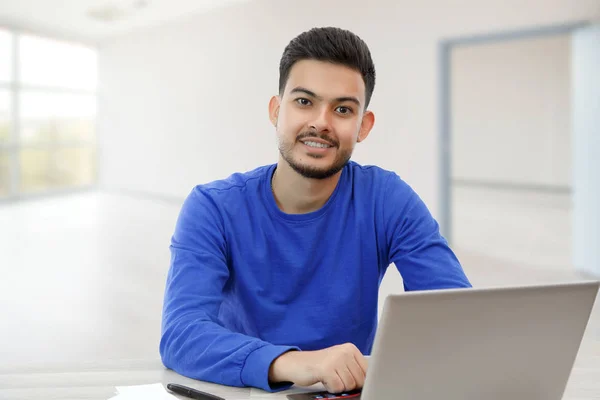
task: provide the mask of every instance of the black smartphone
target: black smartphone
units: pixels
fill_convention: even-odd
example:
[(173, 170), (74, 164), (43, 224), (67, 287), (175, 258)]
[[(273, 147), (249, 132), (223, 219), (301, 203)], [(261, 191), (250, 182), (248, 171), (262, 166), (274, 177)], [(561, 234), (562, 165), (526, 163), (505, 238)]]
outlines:
[(361, 390), (354, 390), (337, 394), (330, 393), (326, 391), (315, 392), (305, 393), (300, 393), (287, 395), (288, 400), (311, 400), (334, 399), (348, 399), (357, 400), (361, 398)]

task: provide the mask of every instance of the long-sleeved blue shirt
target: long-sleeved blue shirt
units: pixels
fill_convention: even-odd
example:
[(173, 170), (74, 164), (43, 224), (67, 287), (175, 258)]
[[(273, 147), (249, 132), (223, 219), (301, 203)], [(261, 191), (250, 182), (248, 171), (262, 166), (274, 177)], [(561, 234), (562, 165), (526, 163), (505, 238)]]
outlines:
[(344, 167), (338, 184), (326, 204), (317, 211), (304, 214), (286, 214), (277, 207), (269, 182), (277, 165), (262, 166), (250, 172), (234, 174), (228, 178), (195, 187), (183, 204), (171, 242), (171, 263), (165, 291), (160, 352), (165, 366), (187, 377), (233, 386), (250, 386), (272, 391), (284, 389), (288, 384), (273, 386), (268, 381), (269, 366), (274, 359), (288, 350), (316, 350), (347, 342), (353, 343), (364, 354), (370, 354), (377, 326), (379, 285), (389, 265), (393, 262), (401, 274), (406, 291), (467, 287), (471, 286), (459, 262), (439, 232), (439, 227), (422, 200), (397, 174), (374, 166), (362, 166), (352, 161)]

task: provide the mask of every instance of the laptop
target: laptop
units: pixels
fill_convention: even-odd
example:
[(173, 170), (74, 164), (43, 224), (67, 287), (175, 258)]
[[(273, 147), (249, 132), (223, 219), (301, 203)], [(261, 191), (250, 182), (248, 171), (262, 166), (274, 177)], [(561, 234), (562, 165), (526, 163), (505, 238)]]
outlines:
[(597, 281), (543, 285), (478, 289), (473, 288), (412, 292), (388, 296), (385, 301), (374, 343), (363, 391), (333, 394), (325, 392), (301, 393), (286, 396), (293, 400), (332, 399), (389, 400), (558, 400), (562, 398), (576, 358), (600, 285)]

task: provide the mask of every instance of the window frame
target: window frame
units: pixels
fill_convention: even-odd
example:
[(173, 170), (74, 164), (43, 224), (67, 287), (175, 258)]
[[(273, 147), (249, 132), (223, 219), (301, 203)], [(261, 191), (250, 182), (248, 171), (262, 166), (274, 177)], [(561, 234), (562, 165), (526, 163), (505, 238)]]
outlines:
[[(32, 199), (90, 191), (98, 188), (98, 137), (97, 133), (98, 123), (97, 113), (93, 121), (94, 135), (93, 141), (83, 140), (63, 140), (57, 143), (42, 143), (28, 144), (21, 141), (20, 99), (23, 92), (32, 91), (40, 93), (62, 94), (62, 93), (93, 96), (97, 110), (98, 98), (98, 90), (97, 85), (95, 90), (25, 84), (20, 81), (20, 67), (19, 40), (21, 35), (33, 35), (72, 44), (83, 45), (97, 51), (97, 47), (79, 41), (38, 34), (34, 32), (25, 32), (18, 29), (0, 25), (0, 29), (7, 31), (11, 36), (12, 64), (11, 69), (12, 75), (7, 83), (0, 81), (0, 90), (7, 90), (9, 94), (9, 129), (10, 133), (8, 141), (0, 144), (0, 154), (7, 155), (9, 160), (9, 179), (8, 194), (0, 197), (0, 203)], [(52, 188), (37, 192), (26, 192), (21, 190), (21, 176), (20, 153), (23, 149), (42, 149), (71, 148), (90, 148), (94, 155), (93, 166), (95, 173), (90, 184), (81, 185), (58, 188)]]

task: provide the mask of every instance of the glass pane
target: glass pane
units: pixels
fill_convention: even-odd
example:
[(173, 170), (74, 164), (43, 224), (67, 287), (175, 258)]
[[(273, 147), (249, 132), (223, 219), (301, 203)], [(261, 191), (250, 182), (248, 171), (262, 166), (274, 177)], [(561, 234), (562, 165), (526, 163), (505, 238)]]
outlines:
[(56, 143), (63, 141), (81, 141), (94, 142), (95, 133), (96, 95), (83, 95), (29, 91), (22, 91), (20, 98), (20, 104), (21, 142), (25, 144)]
[(95, 90), (97, 82), (97, 51), (81, 45), (59, 41), (52, 39), (29, 35), (19, 35), (20, 70), (20, 81), (25, 84), (89, 90)]
[(0, 144), (8, 141), (10, 134), (10, 115), (11, 111), (10, 102), (11, 99), (9, 91), (0, 89)]
[(0, 82), (6, 83), (11, 79), (12, 75), (13, 53), (12, 42), (13, 38), (11, 33), (8, 31), (0, 28)]
[(20, 169), (20, 191), (27, 193), (89, 185), (93, 183), (96, 172), (95, 153), (91, 147), (71, 147), (73, 148), (23, 149), (19, 153)]
[(5, 197), (9, 195), (10, 187), (10, 155), (6, 152), (0, 152), (0, 198)]

